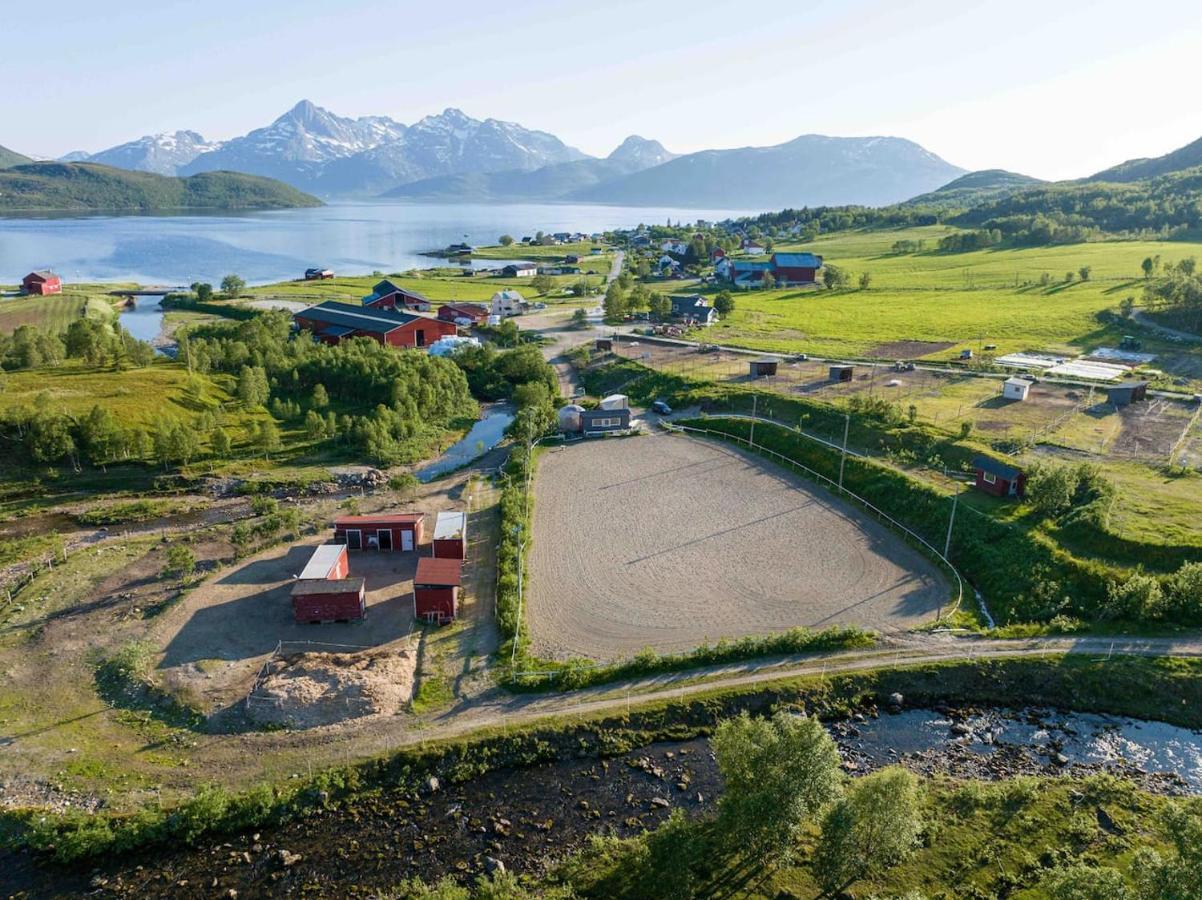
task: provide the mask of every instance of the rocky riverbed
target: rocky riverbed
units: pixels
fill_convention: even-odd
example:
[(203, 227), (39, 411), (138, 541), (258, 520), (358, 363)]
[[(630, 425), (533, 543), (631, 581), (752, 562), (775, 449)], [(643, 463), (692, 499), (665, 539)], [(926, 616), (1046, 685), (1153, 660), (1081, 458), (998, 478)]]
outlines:
[[(16, 879), (9, 888), (36, 896), (69, 896), (94, 890), (98, 896), (145, 897), (273, 896), (304, 893), (313, 896), (369, 895), (415, 875), (432, 881), (446, 874), (467, 877), (502, 866), (524, 872), (541, 871), (595, 834), (630, 836), (657, 825), (677, 806), (693, 816), (712, 810), (722, 782), (706, 739), (655, 745), (607, 760), (569, 759), (528, 768), (494, 772), (455, 786), (431, 781), (417, 791), (385, 790), (338, 810), (316, 810), (298, 821), (233, 837), (202, 841), (199, 847), (159, 850), (69, 870), (43, 865), (25, 855), (0, 857), (0, 866)], [(1132, 779), (1147, 790), (1174, 795), (1202, 792), (1202, 735), (1159, 723), (1038, 709), (1008, 710), (957, 708), (903, 710), (904, 698), (894, 698), (894, 710), (867, 709), (831, 726), (850, 774), (861, 774), (894, 762), (923, 774), (992, 781), (1024, 775), (1084, 775), (1106, 770)]]

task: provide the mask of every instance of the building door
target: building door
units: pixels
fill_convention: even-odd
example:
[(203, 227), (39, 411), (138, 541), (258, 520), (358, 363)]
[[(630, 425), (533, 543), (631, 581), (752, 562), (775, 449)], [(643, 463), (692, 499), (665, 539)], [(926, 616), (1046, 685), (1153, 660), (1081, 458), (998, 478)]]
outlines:
[(348, 529), (346, 533), (347, 543), (348, 549), (355, 550), (362, 550), (362, 534), (360, 529)]
[(417, 329), (416, 332), (416, 347), (421, 347), (426, 346), (425, 333), (424, 329)]
[(401, 531), (401, 547), (402, 551), (412, 551), (414, 548), (414, 532), (406, 529)]
[(392, 529), (378, 529), (377, 534), (378, 549), (382, 551), (390, 551), (393, 549), (392, 542)]

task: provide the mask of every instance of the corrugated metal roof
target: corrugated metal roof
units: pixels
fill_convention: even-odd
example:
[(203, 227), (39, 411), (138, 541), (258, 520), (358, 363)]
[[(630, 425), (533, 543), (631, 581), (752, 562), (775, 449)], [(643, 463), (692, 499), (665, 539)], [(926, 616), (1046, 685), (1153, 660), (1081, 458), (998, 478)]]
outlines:
[(461, 585), (462, 561), (457, 559), (449, 558), (421, 557), (418, 561), (414, 582), (415, 586), (457, 586)]
[(346, 551), (345, 545), (333, 544), (324, 544), (316, 548), (305, 567), (300, 574), (300, 579), (325, 579), (337, 562)]
[(412, 313), (366, 308), (361, 305), (350, 304), (333, 301), (327, 301), (296, 313), (296, 317), (354, 330), (364, 330), (387, 333), (413, 321), (426, 318)]
[(804, 268), (820, 268), (822, 264), (822, 257), (808, 252), (799, 253), (775, 253), (771, 259), (776, 266)]
[(444, 511), (437, 514), (433, 540), (447, 540), (462, 539), (465, 531), (466, 521), (466, 516), (464, 512), (454, 511)]
[(343, 579), (330, 579), (302, 580), (295, 582), (290, 595), (294, 596), (356, 592), (364, 591), (365, 579), (361, 577), (350, 577)]

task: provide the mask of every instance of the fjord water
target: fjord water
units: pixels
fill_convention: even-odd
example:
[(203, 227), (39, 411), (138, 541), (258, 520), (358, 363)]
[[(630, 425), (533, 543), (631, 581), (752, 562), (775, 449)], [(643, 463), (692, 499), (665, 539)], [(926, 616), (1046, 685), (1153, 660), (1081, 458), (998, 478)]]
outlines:
[(307, 266), (322, 265), (348, 275), (437, 265), (437, 260), (419, 254), (457, 242), (493, 245), (503, 233), (519, 238), (540, 231), (596, 232), (635, 225), (722, 219), (746, 213), (741, 211), (560, 204), (501, 205), (359, 202), (296, 210), (140, 215), (105, 214), (13, 217), (0, 219), (0, 283), (15, 283), (32, 269), (52, 268), (70, 282), (133, 281), (145, 284), (181, 285), (200, 280), (214, 282), (232, 272), (255, 284), (299, 277)]

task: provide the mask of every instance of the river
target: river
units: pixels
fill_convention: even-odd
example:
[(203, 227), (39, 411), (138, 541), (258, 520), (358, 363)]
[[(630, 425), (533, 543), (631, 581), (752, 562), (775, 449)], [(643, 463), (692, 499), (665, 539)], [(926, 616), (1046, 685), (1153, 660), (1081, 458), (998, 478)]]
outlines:
[(390, 202), (343, 202), (312, 209), (165, 215), (33, 215), (0, 219), (0, 283), (16, 283), (32, 269), (53, 268), (69, 282), (132, 281), (144, 284), (189, 284), (197, 280), (217, 283), (225, 274), (236, 273), (252, 284), (298, 278), (308, 266), (326, 266), (345, 274), (389, 272), (434, 265), (439, 261), (419, 254), (459, 241), (493, 245), (502, 233), (519, 239), (540, 230), (596, 232), (639, 224), (720, 219), (744, 214), (748, 211), (629, 207), (574, 204), (425, 204)]

